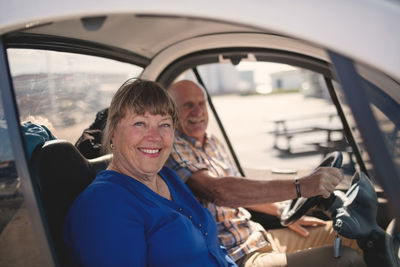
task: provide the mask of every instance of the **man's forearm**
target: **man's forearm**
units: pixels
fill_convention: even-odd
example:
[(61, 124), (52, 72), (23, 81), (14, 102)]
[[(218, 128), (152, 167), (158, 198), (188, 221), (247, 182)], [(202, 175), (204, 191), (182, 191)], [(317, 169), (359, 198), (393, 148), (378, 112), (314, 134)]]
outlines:
[(294, 183), (291, 179), (273, 180), (254, 180), (236, 177), (210, 178), (206, 177), (196, 178), (191, 177), (187, 183), (196, 195), (220, 206), (238, 207), (258, 205), (271, 202), (276, 202), (296, 198), (297, 196)]
[(315, 170), (310, 174), (297, 179), (299, 183), (296, 185), (294, 179), (255, 180), (238, 177), (222, 177), (218, 178), (210, 176), (207, 170), (202, 170), (192, 174), (187, 183), (196, 195), (220, 206), (238, 207), (258, 205), (262, 204), (282, 201), (299, 197), (297, 196), (309, 197), (320, 195), (328, 197), (343, 177), (338, 169), (322, 167)]
[[(234, 207), (245, 206), (254, 206), (261, 205), (265, 203), (277, 202), (289, 199), (293, 199), (297, 197), (296, 190), (292, 180), (285, 179), (279, 180), (258, 181), (241, 178), (225, 177), (218, 180), (214, 189), (214, 195), (215, 199), (214, 202), (219, 205)], [(240, 181), (236, 180), (240, 178)]]

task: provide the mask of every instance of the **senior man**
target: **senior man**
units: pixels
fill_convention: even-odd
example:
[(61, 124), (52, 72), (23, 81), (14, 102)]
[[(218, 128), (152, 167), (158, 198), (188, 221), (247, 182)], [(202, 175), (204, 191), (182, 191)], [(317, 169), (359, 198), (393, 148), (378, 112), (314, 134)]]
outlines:
[(300, 193), (296, 188), (294, 180), (286, 179), (270, 179), (260, 180), (248, 179), (241, 177), (236, 167), (230, 159), (222, 143), (214, 136), (209, 136), (206, 132), (208, 124), (208, 117), (206, 95), (202, 87), (191, 81), (183, 80), (170, 85), (168, 91), (177, 104), (179, 115), (179, 123), (176, 133), (173, 151), (166, 164), (175, 170), (198, 198), (202, 205), (208, 209), (214, 217), (218, 226), (220, 242), (226, 247), (231, 257), (241, 266), (365, 266), (361, 256), (349, 246), (357, 248), (356, 241), (343, 239), (342, 257), (335, 259), (333, 255), (333, 242), (335, 235), (330, 223), (311, 217), (305, 216), (287, 228), (266, 231), (261, 225), (251, 220), (251, 215), (245, 208), (280, 217), (279, 205), (274, 202), (297, 198), (299, 193), (304, 197), (311, 197), (317, 195), (328, 197), (342, 179), (341, 172), (337, 168), (322, 167), (305, 176), (298, 178), (300, 186)]

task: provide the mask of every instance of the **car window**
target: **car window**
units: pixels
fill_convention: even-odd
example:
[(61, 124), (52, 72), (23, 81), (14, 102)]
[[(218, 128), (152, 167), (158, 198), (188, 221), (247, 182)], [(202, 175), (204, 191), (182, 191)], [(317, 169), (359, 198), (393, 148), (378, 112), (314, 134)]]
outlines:
[(0, 266), (43, 266), (43, 262), (40, 255), (38, 247), (36, 243), (31, 221), (27, 210), (25, 200), (21, 190), (21, 182), (18, 176), (15, 165), (13, 152), (12, 152), (8, 133), (7, 124), (4, 115), (3, 103), (0, 95)]
[[(335, 107), (332, 103), (322, 75), (305, 69), (283, 64), (267, 62), (241, 62), (237, 65), (226, 63), (220, 63), (201, 65), (197, 68), (210, 94), (214, 105), (245, 173), (249, 173), (253, 170), (269, 169), (276, 173), (295, 173), (301, 170), (310, 170), (316, 167), (327, 153), (336, 150), (342, 151), (344, 155), (344, 165), (352, 175), (354, 168), (351, 149), (348, 145), (343, 133), (343, 128)], [(195, 79), (193, 73), (190, 69), (176, 79)], [(218, 135), (218, 128), (215, 123), (211, 123), (209, 129)]]
[(135, 65), (119, 62), (113, 60), (91, 56), (69, 53), (28, 49), (7, 49), (11, 71), (21, 122), (31, 121), (36, 124), (45, 125), (57, 138), (67, 140), (75, 143), (84, 129), (93, 123), (97, 112), (107, 107), (115, 91), (129, 78), (140, 76), (142, 68)]

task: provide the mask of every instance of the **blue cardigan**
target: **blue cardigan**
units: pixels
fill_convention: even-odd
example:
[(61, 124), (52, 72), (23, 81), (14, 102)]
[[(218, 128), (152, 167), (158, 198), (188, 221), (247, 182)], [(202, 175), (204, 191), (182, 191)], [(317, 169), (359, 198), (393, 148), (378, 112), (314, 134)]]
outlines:
[(173, 201), (163, 198), (138, 181), (128, 176), (109, 170), (100, 172), (95, 179), (78, 197), (73, 204), (67, 216), (64, 228), (64, 239), (69, 251), (72, 261), (79, 266), (236, 266), (234, 262), (228, 257), (225, 250), (219, 246), (217, 235), (217, 227), (210, 213), (200, 205), (191, 192), (180, 179), (175, 172), (167, 168), (163, 168), (159, 173), (169, 187)]

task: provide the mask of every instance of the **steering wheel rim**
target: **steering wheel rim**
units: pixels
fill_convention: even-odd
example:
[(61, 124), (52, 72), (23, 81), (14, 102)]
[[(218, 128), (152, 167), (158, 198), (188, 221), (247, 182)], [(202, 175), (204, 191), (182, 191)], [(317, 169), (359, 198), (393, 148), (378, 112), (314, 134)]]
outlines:
[[(281, 215), (281, 223), (283, 226), (287, 226), (293, 223), (299, 219), (304, 215), (305, 215), (307, 211), (314, 207), (323, 199), (321, 195), (308, 198), (301, 197), (296, 199), (291, 200), (290, 204), (284, 209)], [(332, 167), (341, 168), (342, 163), (343, 159), (342, 153), (338, 151), (334, 151), (325, 156), (325, 157), (317, 167)], [(335, 198), (334, 194), (332, 192), (328, 199)]]

